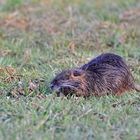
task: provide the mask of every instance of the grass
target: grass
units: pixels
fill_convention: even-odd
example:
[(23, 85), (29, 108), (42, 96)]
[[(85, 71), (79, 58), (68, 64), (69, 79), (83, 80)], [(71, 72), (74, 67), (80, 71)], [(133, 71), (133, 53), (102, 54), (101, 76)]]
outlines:
[[(129, 0), (125, 1), (121, 0), (114, 1), (110, 0), (99, 1), (91, 0), (86, 1), (82, 0), (74, 0), (70, 1), (66, 0), (24, 0), (9, 0), (5, 1), (0, 1), (0, 140), (26, 139), (33, 140), (39, 139), (46, 140), (67, 140), (71, 139), (75, 140), (79, 139), (96, 140), (106, 139), (113, 140), (136, 140), (140, 139), (140, 94), (135, 92), (126, 94), (120, 97), (111, 96), (99, 97), (90, 97), (89, 99), (77, 98), (65, 99), (56, 97), (50, 92), (49, 84), (56, 74), (62, 70), (80, 66), (96, 56), (104, 52), (112, 52), (121, 55), (128, 63), (135, 78), (137, 83), (140, 83), (140, 56), (139, 39), (140, 35), (139, 28), (139, 18), (137, 10), (140, 5), (139, 0)], [(9, 71), (16, 71), (16, 73), (10, 74), (6, 72), (6, 66), (10, 66)], [(32, 84), (37, 88), (32, 91), (28, 91)], [(133, 14), (128, 14), (130, 9)], [(129, 15), (124, 16), (125, 12)], [(11, 79), (11, 75), (15, 78)]]

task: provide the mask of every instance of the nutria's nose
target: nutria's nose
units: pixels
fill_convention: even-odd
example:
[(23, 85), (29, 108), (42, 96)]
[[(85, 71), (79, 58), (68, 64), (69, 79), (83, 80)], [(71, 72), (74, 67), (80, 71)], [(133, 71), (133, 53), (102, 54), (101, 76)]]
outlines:
[(53, 90), (54, 86), (52, 83), (50, 86), (51, 90)]

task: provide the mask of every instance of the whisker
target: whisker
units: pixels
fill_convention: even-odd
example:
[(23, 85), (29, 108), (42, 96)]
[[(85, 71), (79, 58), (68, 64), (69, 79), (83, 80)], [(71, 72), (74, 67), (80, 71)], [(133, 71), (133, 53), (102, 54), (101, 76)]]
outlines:
[(68, 84), (64, 84), (60, 87), (68, 87), (74, 89), (76, 89), (76, 87), (72, 85)]

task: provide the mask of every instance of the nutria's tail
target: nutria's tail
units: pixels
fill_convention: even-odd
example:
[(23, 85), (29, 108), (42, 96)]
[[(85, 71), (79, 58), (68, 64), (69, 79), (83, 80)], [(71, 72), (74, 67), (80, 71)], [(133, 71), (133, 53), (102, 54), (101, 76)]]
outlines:
[(140, 92), (140, 85), (136, 84), (134, 84), (134, 89), (138, 92)]

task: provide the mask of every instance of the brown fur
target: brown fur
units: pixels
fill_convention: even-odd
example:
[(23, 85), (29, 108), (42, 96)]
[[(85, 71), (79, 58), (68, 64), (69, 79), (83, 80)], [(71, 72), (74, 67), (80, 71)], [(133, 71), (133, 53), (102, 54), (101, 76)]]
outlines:
[(54, 78), (51, 83), (51, 89), (56, 92), (58, 96), (63, 95), (68, 96), (66, 95), (71, 95), (75, 94), (77, 96), (82, 96), (86, 97), (91, 95), (100, 96), (111, 94), (116, 95), (121, 95), (127, 91), (133, 90), (140, 91), (140, 86), (134, 84), (134, 79), (128, 67), (124, 61), (120, 56), (114, 54), (108, 53), (99, 56), (77, 69), (67, 70), (63, 71)]

